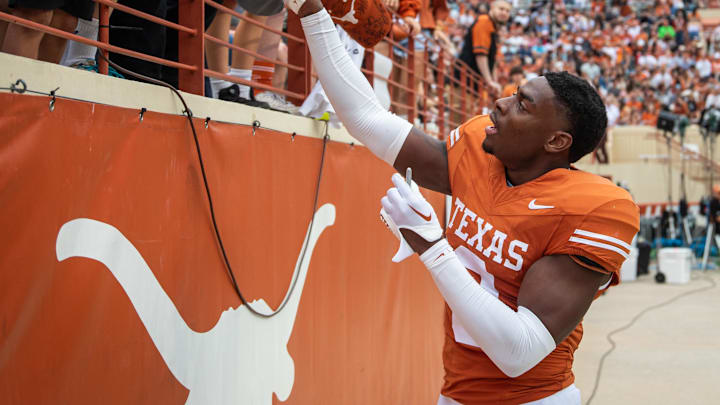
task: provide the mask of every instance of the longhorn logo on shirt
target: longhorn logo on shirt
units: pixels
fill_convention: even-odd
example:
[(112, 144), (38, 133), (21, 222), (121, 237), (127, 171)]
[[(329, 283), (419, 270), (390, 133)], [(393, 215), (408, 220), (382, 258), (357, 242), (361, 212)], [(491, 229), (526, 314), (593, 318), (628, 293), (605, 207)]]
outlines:
[[(185, 404), (272, 404), (273, 392), (282, 402), (288, 399), (294, 383), (294, 362), (286, 347), (292, 332), (311, 257), (316, 243), (324, 230), (335, 223), (335, 206), (326, 203), (314, 214), (314, 226), (306, 234), (303, 246), (307, 245), (307, 257), (301, 262), (302, 257), (298, 257), (293, 277), (297, 276), (296, 288), (290, 294), (287, 305), (281, 312), (270, 318), (261, 318), (250, 313), (247, 307), (229, 308), (221, 314), (217, 324), (207, 332), (199, 333), (189, 328), (139, 252), (119, 230), (109, 224), (85, 218), (75, 219), (64, 224), (59, 231), (56, 243), (56, 252), (59, 262), (72, 257), (83, 257), (96, 260), (104, 264), (123, 288), (167, 366), (180, 383), (190, 391)], [(264, 299), (249, 303), (260, 313), (272, 313)]]

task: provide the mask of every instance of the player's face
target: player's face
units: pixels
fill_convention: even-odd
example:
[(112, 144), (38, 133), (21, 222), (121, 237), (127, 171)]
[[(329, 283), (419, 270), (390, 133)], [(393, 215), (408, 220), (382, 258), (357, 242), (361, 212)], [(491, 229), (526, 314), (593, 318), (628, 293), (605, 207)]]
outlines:
[(497, 100), (493, 112), (489, 115), (495, 126), (486, 127), (486, 138), (483, 143), (483, 148), (486, 152), (494, 155), (507, 167), (513, 169), (528, 167), (536, 163), (537, 159), (542, 159), (545, 153), (545, 144), (557, 131), (567, 131), (568, 124), (564, 115), (558, 106), (554, 94), (547, 81), (544, 77), (538, 77), (519, 87), (515, 95)]

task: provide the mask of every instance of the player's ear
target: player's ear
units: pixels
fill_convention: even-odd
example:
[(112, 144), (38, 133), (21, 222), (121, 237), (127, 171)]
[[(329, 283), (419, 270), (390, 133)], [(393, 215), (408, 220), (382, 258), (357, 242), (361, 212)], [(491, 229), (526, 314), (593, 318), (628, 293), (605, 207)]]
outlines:
[(545, 144), (545, 150), (549, 153), (557, 153), (562, 152), (567, 150), (571, 147), (573, 140), (572, 135), (567, 132), (563, 131), (557, 131), (552, 134)]

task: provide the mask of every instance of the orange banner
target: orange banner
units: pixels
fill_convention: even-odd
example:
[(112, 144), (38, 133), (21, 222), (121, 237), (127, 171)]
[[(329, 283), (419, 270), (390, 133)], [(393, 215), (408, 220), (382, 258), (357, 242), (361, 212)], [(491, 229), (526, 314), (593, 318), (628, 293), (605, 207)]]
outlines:
[[(379, 220), (379, 199), (390, 185), (391, 169), (361, 147), (329, 142), (313, 229), (308, 236), (323, 140), (269, 131), (228, 124), (195, 120), (220, 231), (240, 289), (256, 310), (276, 309), (288, 292), (288, 304), (277, 316), (266, 319), (251, 315), (235, 294), (216, 241), (190, 126), (185, 117), (146, 112), (140, 122), (139, 111), (60, 99), (50, 112), (47, 97), (0, 94), (0, 361), (0, 396), (2, 404), (435, 404), (442, 379), (443, 303), (429, 276), (415, 257), (400, 265), (390, 263), (398, 242)], [(298, 263), (305, 239), (308, 247), (303, 263)], [(442, 207), (443, 196), (431, 195), (436, 207)]]

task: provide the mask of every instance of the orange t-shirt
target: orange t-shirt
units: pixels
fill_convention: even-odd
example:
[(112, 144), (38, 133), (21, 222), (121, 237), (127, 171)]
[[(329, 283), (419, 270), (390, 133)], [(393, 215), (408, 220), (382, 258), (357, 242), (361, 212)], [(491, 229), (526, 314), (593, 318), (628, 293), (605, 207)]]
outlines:
[(643, 106), (641, 102), (636, 100), (630, 100), (626, 105), (632, 110), (642, 110), (643, 108)]
[[(517, 296), (524, 277), (538, 259), (550, 255), (567, 255), (590, 259), (601, 267), (588, 266), (576, 258), (576, 262), (592, 270), (612, 274), (611, 285), (619, 283), (619, 267), (629, 255), (631, 241), (639, 228), (639, 210), (627, 192), (601, 177), (574, 169), (555, 169), (530, 182), (514, 187), (508, 186), (503, 163), (482, 149), (486, 127), (492, 124), (486, 115), (473, 119), (451, 133), (447, 141), (450, 183), (453, 197), (446, 237), (460, 260), (481, 286), (511, 308), (517, 311)], [(501, 372), (468, 333), (450, 309), (446, 307), (445, 328), (446, 336), (443, 354), (445, 377), (442, 394), (466, 405), (495, 404), (518, 404), (537, 400), (549, 396), (573, 383), (572, 363), (574, 355), (582, 336), (581, 324), (551, 353), (531, 370), (516, 378), (510, 378)], [(531, 205), (548, 206), (544, 209), (531, 209)]]
[(495, 25), (487, 13), (479, 16), (472, 28), (472, 37), (473, 53), (476, 54), (488, 55), (490, 51), (493, 40), (493, 35), (496, 31)]
[(660, 4), (655, 7), (655, 16), (659, 17), (664, 16), (670, 15), (671, 12), (670, 7), (665, 4)]
[(712, 61), (711, 65), (713, 74), (720, 73), (720, 60), (716, 59)]
[(648, 125), (656, 125), (657, 121), (657, 115), (646, 111), (642, 113), (642, 118), (643, 124)]

